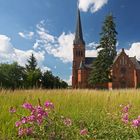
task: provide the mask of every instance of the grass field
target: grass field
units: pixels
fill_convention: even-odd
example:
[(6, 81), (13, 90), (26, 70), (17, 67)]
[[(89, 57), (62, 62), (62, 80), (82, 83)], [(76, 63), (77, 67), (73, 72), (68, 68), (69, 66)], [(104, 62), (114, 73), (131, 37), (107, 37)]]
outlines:
[(123, 139), (121, 140), (128, 139), (140, 139), (138, 129), (134, 129), (129, 125), (124, 124), (121, 120), (121, 109), (120, 105), (122, 104), (126, 105), (129, 104), (133, 105), (130, 111), (130, 118), (136, 118), (140, 113), (140, 90), (121, 90), (105, 91), (83, 90), (26, 90), (19, 90), (13, 92), (4, 90), (0, 92), (0, 139), (16, 139), (16, 133), (15, 122), (17, 118), (12, 116), (9, 112), (9, 107), (13, 106), (17, 108), (18, 112), (24, 113), (20, 106), (25, 102), (29, 102), (35, 104), (37, 104), (39, 97), (42, 103), (44, 103), (44, 101), (49, 100), (53, 102), (55, 106), (55, 108), (60, 114), (70, 118), (73, 120), (80, 120), (85, 122), (87, 126), (91, 126), (93, 130), (93, 134), (95, 139)]

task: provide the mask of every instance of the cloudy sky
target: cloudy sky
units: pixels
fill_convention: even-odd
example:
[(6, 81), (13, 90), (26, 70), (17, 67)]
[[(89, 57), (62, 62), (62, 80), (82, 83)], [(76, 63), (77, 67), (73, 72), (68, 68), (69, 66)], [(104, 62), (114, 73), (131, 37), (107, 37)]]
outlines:
[[(59, 76), (69, 82), (70, 82), (71, 71), (73, 42), (74, 35), (76, 22), (76, 18), (77, 0), (0, 0), (0, 63), (10, 63), (16, 61), (21, 65), (25, 66), (26, 60), (32, 52), (37, 59), (39, 67), (43, 70), (51, 70), (54, 74)], [(128, 55), (132, 56), (136, 56), (140, 61), (140, 17), (138, 13), (140, 13), (140, 1), (138, 0), (79, 0), (79, 7), (81, 11), (81, 15), (83, 28), (84, 39), (86, 43), (86, 56), (96, 56), (97, 54), (95, 47), (99, 41), (99, 35), (104, 18), (110, 11), (114, 15), (117, 27), (118, 35), (118, 39), (117, 48), (118, 52), (121, 48), (125, 48)]]

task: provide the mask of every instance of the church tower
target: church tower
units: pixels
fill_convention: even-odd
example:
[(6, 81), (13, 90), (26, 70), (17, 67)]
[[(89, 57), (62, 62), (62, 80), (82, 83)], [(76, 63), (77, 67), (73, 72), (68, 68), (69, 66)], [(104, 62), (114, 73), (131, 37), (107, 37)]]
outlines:
[(77, 23), (76, 27), (75, 38), (73, 42), (73, 59), (72, 74), (72, 87), (74, 88), (78, 88), (78, 71), (81, 61), (84, 62), (85, 62), (85, 43), (83, 39), (82, 27), (80, 14), (80, 10), (78, 8), (77, 15)]

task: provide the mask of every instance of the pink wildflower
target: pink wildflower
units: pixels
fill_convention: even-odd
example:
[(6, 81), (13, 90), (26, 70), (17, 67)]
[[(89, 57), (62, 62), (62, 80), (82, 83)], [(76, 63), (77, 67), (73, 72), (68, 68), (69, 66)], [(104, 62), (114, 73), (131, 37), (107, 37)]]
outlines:
[(31, 135), (33, 133), (33, 129), (30, 127), (31, 128), (26, 128), (25, 130), (27, 135)]
[(64, 120), (64, 124), (67, 126), (71, 126), (72, 124), (72, 123), (71, 119), (67, 118)]
[(13, 107), (10, 107), (9, 112), (11, 113), (15, 113), (16, 111), (17, 110)]
[(86, 129), (82, 129), (81, 131), (80, 129), (80, 134), (84, 136), (88, 134), (88, 130)]
[(127, 113), (129, 109), (129, 107), (127, 106), (125, 106), (122, 111), (123, 113)]
[(36, 109), (37, 114), (39, 114), (43, 115), (45, 111), (44, 110), (41, 106), (37, 106)]
[(132, 121), (132, 126), (136, 128), (140, 126), (140, 121), (137, 119), (136, 119)]
[(21, 120), (22, 124), (24, 124), (28, 122), (28, 119), (25, 117), (24, 116)]
[(17, 121), (15, 124), (16, 127), (20, 127), (22, 125), (21, 121)]
[(128, 113), (129, 109), (132, 107), (129, 103), (128, 105), (123, 107), (122, 112), (124, 113)]
[(48, 108), (53, 109), (54, 107), (53, 103), (48, 101), (46, 101), (45, 104), (44, 104), (46, 108)]
[(25, 133), (24, 134), (24, 129), (23, 128), (19, 128), (18, 133), (18, 134), (21, 138)]
[(31, 112), (33, 110), (33, 106), (32, 105), (28, 103), (24, 103), (22, 106), (24, 107), (22, 108), (29, 109)]
[(28, 120), (32, 122), (35, 121), (35, 116), (33, 115), (29, 116), (28, 115)]
[(128, 113), (125, 113), (124, 115), (123, 113), (122, 120), (124, 123), (128, 123), (129, 122), (128, 117)]

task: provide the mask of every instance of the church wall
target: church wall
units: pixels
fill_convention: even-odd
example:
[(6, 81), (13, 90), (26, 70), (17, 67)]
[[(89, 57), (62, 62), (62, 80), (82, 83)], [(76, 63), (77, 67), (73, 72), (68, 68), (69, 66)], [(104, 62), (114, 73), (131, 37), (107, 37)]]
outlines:
[(125, 53), (122, 53), (113, 65), (112, 70), (112, 87), (115, 88), (134, 88), (136, 84), (136, 76), (135, 69), (133, 64), (129, 58)]

